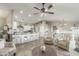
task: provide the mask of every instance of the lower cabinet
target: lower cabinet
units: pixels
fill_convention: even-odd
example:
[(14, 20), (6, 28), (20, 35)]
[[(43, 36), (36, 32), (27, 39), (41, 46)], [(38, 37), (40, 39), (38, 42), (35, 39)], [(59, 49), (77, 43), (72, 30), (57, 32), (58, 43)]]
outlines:
[(13, 39), (12, 39), (15, 44), (19, 44), (28, 42), (36, 40), (39, 40), (39, 34), (29, 34), (25, 35), (13, 35)]

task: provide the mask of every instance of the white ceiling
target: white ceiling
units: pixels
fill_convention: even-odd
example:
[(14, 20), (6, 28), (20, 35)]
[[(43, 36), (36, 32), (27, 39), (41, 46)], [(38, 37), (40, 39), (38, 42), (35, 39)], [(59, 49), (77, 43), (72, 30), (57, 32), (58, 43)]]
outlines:
[[(42, 17), (39, 15), (41, 14), (35, 15), (32, 14), (35, 12), (39, 12), (39, 11), (33, 8), (35, 6), (41, 8), (42, 8), (42, 5), (39, 3), (11, 3), (7, 4), (9, 3), (5, 4), (6, 3), (2, 4), (0, 2), (0, 18), (4, 18), (8, 16), (8, 15), (11, 11), (13, 8), (14, 12), (14, 16), (18, 16), (19, 17), (15, 20), (20, 21), (23, 19), (25, 23), (34, 23), (40, 21), (40, 18), (41, 20), (54, 21), (63, 21), (63, 19), (66, 21), (78, 21), (79, 19), (79, 4), (77, 3), (53, 3), (54, 7), (49, 11), (53, 11), (55, 13), (53, 15), (47, 14), (46, 16)], [(23, 10), (24, 13), (22, 14), (18, 13), (21, 11), (19, 10)], [(51, 4), (45, 4), (45, 8), (49, 5)], [(30, 17), (27, 15), (31, 14), (33, 16)]]

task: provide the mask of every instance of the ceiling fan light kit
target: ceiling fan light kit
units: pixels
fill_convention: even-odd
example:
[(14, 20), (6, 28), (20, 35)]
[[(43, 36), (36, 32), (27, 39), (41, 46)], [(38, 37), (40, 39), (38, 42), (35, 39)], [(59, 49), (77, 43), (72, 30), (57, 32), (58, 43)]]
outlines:
[(46, 3), (42, 3), (42, 8), (35, 7), (33, 8), (41, 12), (37, 13), (34, 13), (34, 15), (36, 15), (42, 13), (41, 15), (44, 14), (54, 14), (54, 12), (49, 11), (53, 6), (51, 3), (46, 9), (45, 6)]

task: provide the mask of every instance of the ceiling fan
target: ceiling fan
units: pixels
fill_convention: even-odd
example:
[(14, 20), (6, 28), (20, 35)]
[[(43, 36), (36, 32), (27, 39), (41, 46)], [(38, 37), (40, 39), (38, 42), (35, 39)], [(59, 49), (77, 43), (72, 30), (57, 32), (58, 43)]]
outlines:
[(35, 15), (42, 13), (47, 14), (53, 14), (55, 13), (47, 10), (50, 10), (53, 6), (51, 3), (46, 9), (45, 7), (45, 3), (42, 3), (42, 8), (41, 9), (37, 7), (32, 7), (35, 9), (39, 11), (39, 13), (32, 13)]

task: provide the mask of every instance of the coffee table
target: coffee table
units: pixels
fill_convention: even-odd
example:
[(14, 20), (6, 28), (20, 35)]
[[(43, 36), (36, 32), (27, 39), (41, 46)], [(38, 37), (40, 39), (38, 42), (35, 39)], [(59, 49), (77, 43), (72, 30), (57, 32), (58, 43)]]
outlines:
[(55, 48), (48, 46), (46, 46), (46, 48), (45, 52), (42, 52), (40, 48), (40, 46), (35, 47), (32, 51), (32, 55), (35, 56), (57, 56), (57, 53)]

